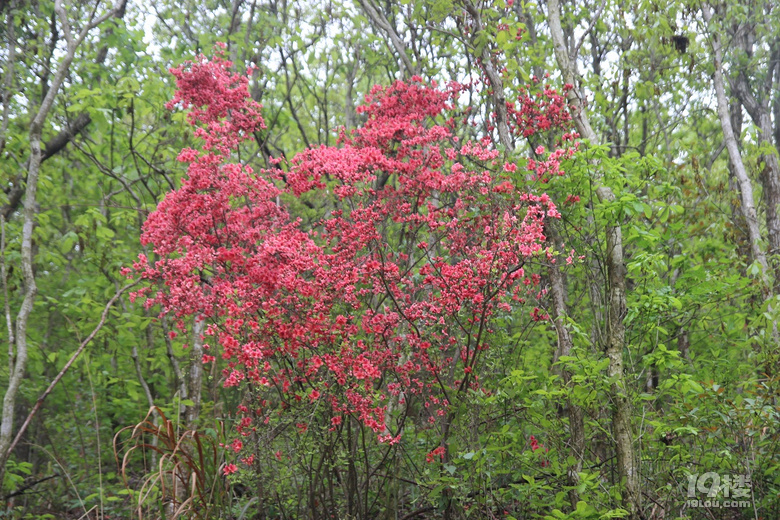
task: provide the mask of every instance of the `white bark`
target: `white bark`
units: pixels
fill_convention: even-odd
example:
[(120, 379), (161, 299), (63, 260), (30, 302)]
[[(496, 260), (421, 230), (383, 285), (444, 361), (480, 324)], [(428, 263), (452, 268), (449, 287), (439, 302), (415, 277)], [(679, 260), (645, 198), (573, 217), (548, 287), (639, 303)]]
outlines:
[(191, 429), (195, 428), (200, 412), (202, 390), (203, 378), (203, 368), (202, 364), (203, 348), (203, 340), (202, 336), (204, 332), (205, 322), (201, 316), (195, 316), (192, 328), (192, 350), (189, 371), (188, 391), (189, 399), (195, 404), (187, 406), (185, 414), (187, 427)]
[[(630, 404), (623, 366), (623, 353), (625, 346), (625, 327), (623, 322), (626, 312), (625, 276), (626, 272), (623, 255), (622, 230), (619, 222), (611, 222), (606, 226), (607, 242), (607, 269), (608, 285), (605, 348), (605, 353), (609, 361), (608, 374), (615, 383), (611, 388), (613, 435), (617, 457), (617, 468), (620, 479), (625, 482), (626, 497), (631, 519), (640, 518), (641, 498), (639, 484), (639, 470), (633, 444)], [(599, 140), (590, 124), (588, 116), (577, 89), (576, 55), (572, 56), (568, 52), (561, 22), (559, 0), (547, 0), (548, 18), (557, 63), (565, 82), (575, 87), (568, 91), (567, 98), (573, 109), (573, 119), (580, 135), (595, 145), (599, 144)], [(600, 202), (607, 203), (615, 201), (615, 195), (608, 186), (600, 185), (595, 192)], [(598, 186), (601, 182), (601, 178), (598, 174), (594, 180)]]
[[(722, 69), (722, 48), (718, 31), (710, 31), (710, 40), (714, 56), (714, 66), (713, 83), (717, 100), (717, 109), (727, 151), (734, 168), (734, 174), (739, 184), (741, 199), (741, 210), (746, 221), (752, 259), (761, 266), (761, 275), (762, 289), (766, 299), (771, 293), (771, 286), (766, 255), (762, 247), (761, 235), (754, 200), (753, 187), (741, 157), (736, 137), (733, 130), (729, 113), (729, 106), (725, 90), (725, 84)], [(702, 11), (705, 21), (708, 25), (712, 25), (712, 11), (709, 5), (703, 4)]]
[(409, 76), (417, 74), (418, 70), (411, 61), (406, 52), (406, 45), (397, 33), (395, 29), (381, 10), (376, 8), (370, 0), (357, 0), (372, 22), (387, 34), (401, 61), (402, 76)]
[(0, 423), (0, 482), (2, 482), (12, 440), (16, 399), (21, 383), (25, 375), (28, 358), (27, 331), (28, 323), (37, 293), (32, 246), (32, 240), (36, 214), (38, 179), (42, 160), (41, 139), (44, 124), (50, 112), (60, 88), (75, 57), (76, 51), (89, 32), (119, 11), (123, 7), (126, 0), (119, 0), (111, 10), (85, 24), (74, 38), (62, 0), (55, 0), (55, 9), (66, 43), (65, 52), (58, 65), (50, 86), (30, 125), (29, 136), (30, 155), (27, 164), (27, 183), (24, 196), (21, 247), (21, 267), (24, 289), (24, 296), (16, 317), (15, 350), (9, 361), (10, 369), (8, 385), (3, 399), (2, 416)]

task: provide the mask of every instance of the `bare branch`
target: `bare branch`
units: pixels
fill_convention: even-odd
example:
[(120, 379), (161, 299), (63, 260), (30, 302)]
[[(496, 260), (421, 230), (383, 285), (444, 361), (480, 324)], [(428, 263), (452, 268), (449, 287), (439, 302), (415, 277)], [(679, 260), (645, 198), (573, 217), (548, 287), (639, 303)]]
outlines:
[(418, 73), (418, 69), (414, 66), (406, 53), (406, 45), (401, 39), (382, 11), (377, 9), (370, 0), (357, 0), (372, 22), (385, 32), (386, 32), (406, 69), (407, 75), (413, 75)]
[[(492, 88), (496, 114), (496, 127), (498, 130), (500, 142), (508, 152), (514, 151), (514, 142), (510, 134), (508, 126), (508, 118), (503, 81), (499, 73), (496, 69), (493, 63), (491, 54), (486, 45), (482, 47), (481, 57), (481, 65), (487, 76)], [(464, 7), (472, 18), (475, 25), (475, 29), (474, 34), (479, 34), (483, 29), (480, 12), (469, 0), (464, 0)]]
[(576, 60), (579, 53), (579, 51), (585, 40), (594, 28), (602, 13), (606, 5), (607, 0), (603, 0), (596, 12), (591, 19), (587, 28), (585, 32), (581, 36), (579, 40), (576, 44), (573, 51), (572, 55), (572, 59)]

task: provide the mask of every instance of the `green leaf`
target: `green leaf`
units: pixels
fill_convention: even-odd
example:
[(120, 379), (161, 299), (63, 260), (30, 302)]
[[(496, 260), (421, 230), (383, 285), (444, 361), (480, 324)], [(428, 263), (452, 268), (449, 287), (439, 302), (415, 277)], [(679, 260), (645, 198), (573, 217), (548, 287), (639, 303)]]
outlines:
[(99, 238), (106, 239), (110, 239), (114, 237), (115, 235), (114, 231), (109, 228), (104, 226), (101, 226), (96, 229), (96, 234)]

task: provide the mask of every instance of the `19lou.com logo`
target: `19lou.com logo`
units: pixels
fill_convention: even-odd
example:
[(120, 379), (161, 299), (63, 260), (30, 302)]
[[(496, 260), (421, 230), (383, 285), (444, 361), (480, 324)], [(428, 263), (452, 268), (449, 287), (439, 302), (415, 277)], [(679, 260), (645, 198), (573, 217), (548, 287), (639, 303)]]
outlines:
[(687, 497), (686, 506), (691, 507), (720, 508), (742, 508), (751, 507), (751, 480), (750, 475), (721, 475), (711, 472), (700, 474), (692, 474), (688, 475)]

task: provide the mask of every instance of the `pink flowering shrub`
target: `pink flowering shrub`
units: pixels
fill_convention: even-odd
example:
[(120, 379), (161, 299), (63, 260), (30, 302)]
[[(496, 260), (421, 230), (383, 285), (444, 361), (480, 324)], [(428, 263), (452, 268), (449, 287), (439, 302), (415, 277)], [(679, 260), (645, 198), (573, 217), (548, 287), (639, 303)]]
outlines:
[[(183, 333), (191, 317), (206, 321), (203, 363), (224, 362), (223, 383), (226, 387), (246, 385), (256, 397), (239, 408), (238, 432), (243, 435), (294, 406), (326, 406), (328, 427), (338, 430), (349, 416), (371, 429), (382, 442), (396, 443), (403, 428), (388, 412), (419, 402), (429, 423), (439, 421), (464, 390), (479, 388), (480, 357), (491, 345), (496, 317), (517, 312), (528, 297), (538, 294), (540, 278), (530, 267), (532, 259), (545, 254), (545, 221), (561, 217), (550, 196), (530, 190), (532, 180), (561, 174), (560, 161), (575, 149), (557, 149), (541, 160), (504, 164), (488, 140), (459, 142), (455, 102), (460, 87), (454, 83), (441, 90), (418, 79), (373, 89), (359, 110), (366, 118), (366, 124), (349, 134), (342, 132), (338, 146), (305, 149), (283, 169), (255, 169), (237, 161), (236, 148), (265, 126), (258, 105), (248, 96), (247, 77), (230, 72), (231, 64), (219, 54), (211, 60), (202, 57), (172, 70), (179, 90), (168, 108), (189, 109), (189, 120), (202, 143), (199, 149), (183, 149), (178, 159), (189, 166), (181, 188), (169, 193), (147, 220), (142, 237), (159, 259), (140, 257), (132, 270), (150, 283), (135, 295), (174, 318)], [(547, 102), (523, 99), (513, 112), (513, 132), (519, 136), (568, 124), (556, 92), (546, 90)], [(289, 213), (284, 201), (313, 191), (331, 200), (326, 214), (309, 229)], [(441, 446), (429, 453), (429, 461), (441, 459), (446, 454)], [(536, 320), (548, 318), (536, 308), (528, 312)], [(308, 424), (297, 422), (298, 431), (305, 432)]]

